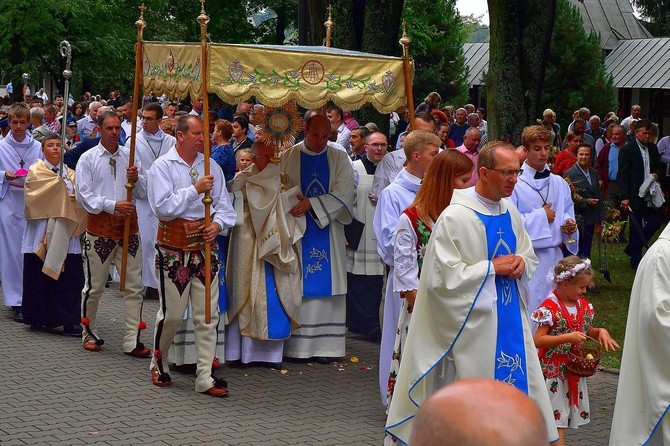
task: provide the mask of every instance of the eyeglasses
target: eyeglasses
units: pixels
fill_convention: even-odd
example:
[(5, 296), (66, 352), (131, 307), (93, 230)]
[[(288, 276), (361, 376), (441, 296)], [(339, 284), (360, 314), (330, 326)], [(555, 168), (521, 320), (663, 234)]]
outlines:
[(517, 177), (523, 172), (519, 169), (512, 169), (506, 170), (504, 169), (486, 168), (487, 170), (491, 170), (499, 173), (506, 178), (510, 178), (515, 176)]
[(373, 143), (369, 144), (366, 144), (375, 148), (387, 148), (388, 146), (388, 144), (386, 143)]

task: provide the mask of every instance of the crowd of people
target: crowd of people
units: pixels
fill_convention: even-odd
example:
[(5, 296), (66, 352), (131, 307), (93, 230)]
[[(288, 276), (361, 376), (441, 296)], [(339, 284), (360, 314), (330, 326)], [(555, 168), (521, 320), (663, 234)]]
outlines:
[[(231, 108), (214, 99), (212, 110), (203, 110), (203, 100), (173, 101), (151, 94), (144, 97), (135, 123), (132, 102), (114, 91), (107, 100), (87, 94), (78, 102), (39, 95), (0, 107), (0, 238), (0, 269), (5, 305), (12, 308), (12, 317), (35, 331), (61, 329), (63, 334), (80, 337), (85, 351), (101, 352), (105, 328), (96, 317), (102, 294), (116, 270), (123, 269), (124, 329), (123, 352), (135, 358), (148, 358), (151, 383), (162, 388), (172, 384), (168, 365), (196, 367), (195, 391), (218, 397), (228, 395), (228, 383), (215, 374), (221, 362), (259, 363), (277, 369), (285, 359), (330, 363), (346, 356), (346, 330), (381, 342), (379, 362), (380, 398), (387, 407), (386, 442), (422, 444), (417, 429), (424, 425), (419, 407), (445, 400), (429, 397), (444, 385), (469, 378), (487, 378), (507, 383), (529, 396), (534, 410), (526, 409), (544, 433), (543, 442), (565, 443), (565, 430), (590, 421), (586, 382), (565, 369), (568, 352), (590, 336), (608, 350), (619, 348), (606, 329), (593, 326), (595, 310), (583, 295), (599, 292), (589, 261), (594, 237), (605, 221), (605, 203), (630, 220), (626, 251), (634, 270), (642, 260), (642, 250), (661, 225), (670, 153), (668, 136), (652, 143), (653, 127), (636, 104), (621, 122), (613, 112), (603, 120), (582, 107), (564, 135), (549, 108), (538, 123), (524, 128), (519, 148), (511, 145), (512, 135), (490, 140), (484, 108), (440, 106), (441, 97), (433, 91), (417, 108), (411, 123), (408, 112), (389, 115), (390, 133), (381, 133), (375, 123), (362, 124), (336, 104), (305, 112), (301, 141), (275, 155), (276, 148), (255, 139), (263, 105), (245, 102)], [(151, 346), (143, 343), (143, 299), (160, 300)], [(207, 137), (212, 145), (210, 171), (205, 173), (203, 149)], [(207, 274), (211, 280), (210, 302), (204, 301)], [(209, 197), (210, 218), (205, 219), (204, 196)], [(203, 128), (203, 113), (208, 113), (209, 128)], [(64, 121), (65, 147), (60, 133)]]

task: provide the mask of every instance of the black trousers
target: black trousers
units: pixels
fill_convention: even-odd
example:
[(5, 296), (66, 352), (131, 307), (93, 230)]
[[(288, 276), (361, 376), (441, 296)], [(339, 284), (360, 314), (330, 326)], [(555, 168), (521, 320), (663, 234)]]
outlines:
[(24, 254), (23, 292), (22, 307), (25, 322), (36, 328), (44, 326), (51, 328), (62, 326), (79, 325), (81, 310), (80, 305), (84, 279), (82, 258), (81, 254), (68, 254), (64, 263), (64, 270), (57, 281), (42, 273), (43, 261), (35, 254)]
[(662, 223), (662, 216), (660, 210), (647, 207), (643, 207), (630, 213), (629, 218), (636, 221), (631, 221), (629, 225), (629, 243), (626, 249), (626, 253), (630, 258), (630, 265), (636, 269), (642, 258), (642, 247), (651, 239)]
[(383, 275), (372, 275), (370, 276), (347, 273), (346, 317), (346, 323), (349, 331), (366, 335), (370, 335), (375, 329), (379, 330), (380, 325), (379, 316), (379, 308), (381, 303), (383, 279)]

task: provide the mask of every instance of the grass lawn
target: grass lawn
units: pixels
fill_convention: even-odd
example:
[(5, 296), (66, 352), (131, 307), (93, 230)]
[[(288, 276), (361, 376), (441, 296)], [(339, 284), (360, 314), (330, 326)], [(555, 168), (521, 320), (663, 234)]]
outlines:
[[(625, 243), (618, 243), (608, 244), (609, 264), (610, 275), (613, 283), (607, 282), (602, 274), (598, 272), (598, 255), (596, 239), (592, 250), (592, 267), (595, 274), (596, 282), (600, 289), (600, 294), (587, 294), (586, 298), (591, 302), (595, 310), (594, 327), (605, 327), (622, 348), (625, 340), (625, 331), (631, 290), (635, 274), (635, 271), (630, 268), (628, 256), (624, 253)], [(600, 364), (603, 368), (620, 368), (622, 350), (614, 352), (603, 352)], [(665, 226), (664, 223), (653, 239), (654, 242)], [(643, 247), (643, 253), (647, 251)]]

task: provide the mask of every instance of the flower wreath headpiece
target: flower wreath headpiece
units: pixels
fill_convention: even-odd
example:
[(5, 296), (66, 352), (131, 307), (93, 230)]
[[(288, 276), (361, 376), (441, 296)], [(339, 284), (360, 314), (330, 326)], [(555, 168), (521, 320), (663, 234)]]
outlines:
[(592, 265), (590, 259), (586, 258), (580, 263), (572, 267), (568, 270), (564, 271), (557, 275), (556, 276), (554, 272), (555, 268), (550, 269), (547, 276), (547, 280), (551, 283), (557, 284), (565, 281), (576, 276), (579, 273), (587, 269)]

